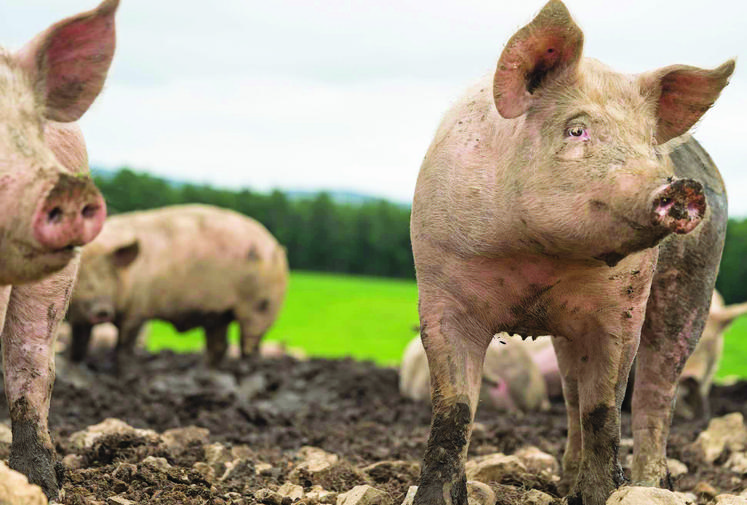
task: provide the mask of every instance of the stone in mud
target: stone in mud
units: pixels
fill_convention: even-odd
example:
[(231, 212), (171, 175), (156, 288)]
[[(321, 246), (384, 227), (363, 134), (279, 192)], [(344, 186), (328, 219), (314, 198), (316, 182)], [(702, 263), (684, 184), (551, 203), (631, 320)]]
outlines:
[(726, 449), (729, 453), (736, 452), (741, 452), (747, 450), (747, 428), (744, 423), (743, 415), (739, 412), (735, 412), (722, 417), (711, 419), (707, 429), (701, 433), (693, 444), (692, 447), (706, 463), (712, 463), (718, 459)]
[(288, 497), (294, 501), (301, 499), (304, 495), (303, 487), (289, 482), (285, 482), (277, 491), (280, 495), (284, 497)]
[(304, 446), (298, 451), (297, 456), (300, 461), (290, 474), (289, 479), (291, 482), (303, 484), (302, 480), (310, 480), (314, 482), (324, 477), (339, 460), (337, 455), (329, 453), (319, 448), (308, 446)]
[(684, 501), (686, 505), (696, 505), (697, 503), (697, 497), (694, 493), (690, 493), (678, 492), (675, 491), (675, 495), (676, 495)]
[(116, 496), (112, 497), (107, 498), (107, 505), (137, 505), (137, 503), (133, 501), (120, 496)]
[(729, 494), (723, 494), (716, 496), (710, 505), (747, 505), (747, 499), (743, 497), (738, 496)]
[(85, 460), (82, 456), (75, 454), (67, 454), (62, 460), (62, 464), (69, 470), (75, 470), (83, 468)]
[(420, 473), (420, 467), (419, 463), (413, 461), (393, 460), (388, 461), (382, 461), (375, 463), (363, 468), (362, 471), (367, 475), (375, 482), (385, 482), (390, 480), (395, 476), (404, 476), (416, 480)]
[(689, 470), (685, 464), (678, 460), (672, 458), (668, 458), (667, 463), (670, 475), (673, 479), (687, 474)]
[(49, 502), (39, 486), (29, 483), (26, 476), (9, 468), (4, 462), (0, 461), (0, 502), (4, 505), (45, 505)]
[(133, 464), (129, 463), (119, 463), (116, 468), (112, 474), (114, 478), (121, 480), (125, 482), (130, 482), (134, 477), (137, 473), (137, 466)]
[(282, 496), (278, 493), (269, 489), (260, 489), (253, 493), (255, 498), (261, 504), (268, 505), (282, 505)]
[(213, 482), (215, 479), (215, 472), (211, 466), (204, 462), (197, 462), (193, 464), (192, 468), (201, 474), (204, 479), (209, 482)]
[(542, 451), (538, 447), (530, 446), (521, 449), (514, 454), (526, 467), (527, 471), (538, 474), (544, 472), (552, 475), (557, 475), (560, 471), (560, 466), (555, 457)]
[(523, 505), (552, 505), (558, 501), (547, 493), (534, 489), (527, 492), (524, 496), (523, 501)]
[(494, 481), (501, 482), (504, 477), (525, 474), (527, 473), (527, 468), (517, 456), (507, 456), (501, 453), (497, 453), (466, 462), (465, 466), (466, 476), (468, 480), (474, 480), (486, 483)]
[(736, 452), (731, 454), (725, 465), (728, 468), (732, 471), (739, 474), (747, 475), (747, 452)]
[(634, 486), (630, 487), (623, 487), (614, 492), (608, 499), (605, 505), (686, 505), (686, 502), (676, 494), (670, 491), (662, 489), (650, 487), (645, 487)]
[(334, 492), (326, 490), (322, 487), (318, 485), (311, 486), (310, 492), (305, 493), (304, 498), (310, 503), (335, 504), (339, 493)]
[(368, 485), (360, 485), (345, 493), (340, 494), (337, 498), (336, 505), (391, 505), (393, 502), (391, 496), (387, 493), (374, 488)]
[(168, 462), (165, 458), (161, 457), (147, 456), (141, 463), (142, 465), (150, 467), (150, 468), (166, 472), (173, 468)]
[(476, 481), (467, 481), (467, 491), (468, 505), (494, 505), (496, 500), (495, 494), (491, 488), (487, 484)]
[(166, 431), (161, 435), (161, 439), (164, 445), (172, 452), (180, 452), (185, 450), (191, 443), (199, 443), (206, 446), (209, 442), (209, 437), (210, 433), (208, 429), (194, 426), (171, 429)]
[(222, 476), (224, 473), (226, 468), (226, 464), (234, 460), (235, 459), (231, 453), (230, 449), (220, 443), (216, 443), (208, 445), (204, 449), (206, 462), (214, 471), (216, 476)]
[(93, 447), (96, 441), (103, 437), (114, 435), (128, 435), (148, 439), (152, 442), (157, 442), (158, 436), (155, 431), (151, 430), (137, 429), (118, 419), (112, 418), (108, 418), (98, 424), (90, 426), (84, 430), (72, 434), (69, 439), (72, 446), (77, 449), (87, 449)]
[(702, 481), (694, 487), (693, 492), (699, 497), (708, 499), (709, 498), (714, 498), (718, 493), (715, 488), (706, 482)]

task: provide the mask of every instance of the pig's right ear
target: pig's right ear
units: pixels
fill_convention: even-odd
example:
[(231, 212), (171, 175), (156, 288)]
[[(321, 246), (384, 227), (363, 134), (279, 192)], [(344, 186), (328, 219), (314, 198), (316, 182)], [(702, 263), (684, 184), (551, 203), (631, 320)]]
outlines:
[(114, 266), (118, 268), (127, 268), (138, 256), (140, 251), (139, 242), (136, 238), (133, 242), (115, 249), (111, 254), (111, 260)]
[(45, 107), (45, 115), (48, 119), (60, 122), (72, 122), (80, 118), (93, 102), (102, 89), (115, 50), (115, 33), (114, 16), (120, 0), (104, 0), (96, 9), (68, 18), (53, 25), (32, 40), (18, 52), (17, 58), (23, 68), (31, 77), (37, 99)]
[(531, 105), (534, 91), (549, 77), (570, 68), (576, 68), (581, 57), (583, 45), (583, 33), (573, 20), (564, 4), (558, 0), (550, 0), (530, 23), (521, 29), (509, 40), (500, 57), (494, 79), (494, 99), (498, 112), (505, 118), (515, 118), (525, 113)]

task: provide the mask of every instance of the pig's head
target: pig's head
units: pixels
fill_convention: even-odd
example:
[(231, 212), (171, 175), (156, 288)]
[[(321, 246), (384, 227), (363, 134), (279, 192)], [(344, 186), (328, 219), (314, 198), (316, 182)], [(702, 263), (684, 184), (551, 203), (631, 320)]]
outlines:
[(583, 35), (560, 0), (550, 0), (532, 22), (509, 39), (500, 57), (494, 79), (494, 99), (497, 110), (504, 118), (515, 119), (516, 148), (510, 161), (517, 169), (515, 180), (517, 206), (534, 241), (545, 252), (599, 259), (611, 265), (632, 252), (653, 246), (670, 233), (689, 233), (705, 217), (706, 201), (701, 184), (695, 180), (675, 178), (666, 143), (686, 133), (715, 101), (734, 70), (733, 59), (713, 70), (677, 65), (638, 75), (620, 75), (594, 59), (582, 58)]
[(71, 299), (68, 314), (70, 321), (74, 323), (94, 325), (107, 322), (112, 322), (116, 314), (117, 298), (124, 273), (139, 256), (140, 252), (140, 244), (138, 239), (133, 237), (114, 237), (114, 240), (107, 240), (106, 230), (99, 238), (87, 246), (83, 250), (78, 276)]
[(97, 9), (61, 21), (40, 34), (15, 54), (0, 49), (0, 286), (37, 280), (63, 268), (74, 258), (78, 247), (92, 240), (100, 230), (106, 215), (105, 202), (89, 177), (83, 139), (54, 133), (60, 124), (74, 122), (87, 110), (101, 90), (113, 55), (115, 43), (114, 16), (119, 0), (105, 0)]

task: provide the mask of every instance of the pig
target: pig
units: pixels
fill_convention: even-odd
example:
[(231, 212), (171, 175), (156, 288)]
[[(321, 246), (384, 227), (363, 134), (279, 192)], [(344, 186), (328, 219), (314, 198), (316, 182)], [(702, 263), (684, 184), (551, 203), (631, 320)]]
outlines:
[[(526, 412), (549, 409), (548, 392), (543, 375), (530, 353), (530, 348), (524, 344), (530, 342), (512, 338), (505, 334), (497, 335), (488, 347), (483, 368), (483, 387), (480, 401), (488, 403), (499, 409), (514, 412)], [(430, 401), (430, 378), (426, 355), (420, 336), (416, 336), (405, 348), (400, 368), (400, 391), (403, 396), (418, 401)]]
[(150, 319), (160, 319), (170, 322), (180, 331), (201, 327), (205, 328), (208, 364), (214, 368), (222, 361), (228, 348), (227, 327), (235, 319), (240, 325), (241, 353), (245, 356), (255, 353), (262, 337), (276, 319), (284, 299), (288, 278), (288, 265), (284, 249), (264, 226), (256, 221), (233, 211), (205, 205), (177, 205), (154, 210), (127, 213), (113, 216), (107, 220), (99, 237), (83, 249), (79, 276), (72, 295), (68, 317), (73, 330), (69, 357), (74, 363), (85, 359), (93, 325), (112, 322), (119, 329), (116, 351), (118, 365), (124, 366), (131, 357), (141, 326)]
[(464, 465), (480, 388), (484, 355), (494, 334), (501, 332), (527, 337), (551, 335), (558, 362), (567, 411), (568, 437), (562, 463), (568, 504), (601, 505), (625, 479), (619, 460), (620, 410), (632, 361), (637, 357), (633, 403), (634, 460), (631, 478), (636, 485), (669, 486), (666, 447), (678, 378), (703, 329), (723, 245), (726, 223), (726, 196), (720, 174), (707, 153), (687, 131), (712, 106), (736, 67), (733, 59), (712, 70), (676, 65), (636, 75), (618, 74), (597, 60), (582, 57), (583, 35), (560, 0), (550, 0), (530, 23), (514, 34), (503, 49), (494, 74), (485, 76), (458, 99), (443, 119), (421, 165), (412, 205), (411, 236), (418, 285), (420, 326), (431, 374), (432, 424), (414, 504), (467, 504)]
[(723, 298), (718, 292), (714, 291), (709, 313), (702, 336), (692, 354), (687, 361), (680, 377), (676, 409), (676, 415), (686, 419), (707, 419), (710, 415), (708, 396), (710, 391), (714, 376), (717, 371), (723, 348), (723, 335), (734, 320), (747, 313), (747, 303), (725, 306)]
[(118, 5), (118, 0), (106, 0), (95, 9), (56, 23), (15, 52), (0, 50), (0, 205), (0, 315), (5, 395), (9, 406), (12, 429), (12, 439), (9, 466), (27, 476), (30, 482), (39, 485), (49, 499), (57, 498), (62, 466), (56, 460), (55, 448), (48, 430), (48, 412), (55, 375), (54, 354), (56, 329), (66, 310), (78, 266), (80, 247), (96, 237), (106, 217), (106, 204), (90, 178), (85, 143), (76, 121), (85, 113), (102, 89), (115, 49), (114, 15)]

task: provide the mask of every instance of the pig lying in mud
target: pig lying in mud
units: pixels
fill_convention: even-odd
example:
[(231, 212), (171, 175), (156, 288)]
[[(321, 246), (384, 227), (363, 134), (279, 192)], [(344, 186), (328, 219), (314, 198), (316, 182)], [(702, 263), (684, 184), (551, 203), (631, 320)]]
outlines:
[(724, 333), (735, 319), (747, 313), (747, 303), (725, 306), (723, 298), (718, 292), (714, 291), (708, 318), (701, 337), (695, 349), (685, 365), (680, 377), (677, 403), (676, 408), (676, 415), (688, 419), (699, 418), (704, 419), (710, 417), (710, 412), (708, 398), (714, 377), (722, 354)]
[(0, 49), (0, 159), (0, 294), (0, 325), (2, 340), (4, 384), (12, 425), (10, 467), (23, 473), (50, 498), (57, 497), (61, 465), (56, 464), (55, 448), (48, 431), (48, 412), (55, 375), (54, 342), (57, 327), (66, 310), (78, 266), (79, 248), (97, 235), (105, 220), (106, 208), (102, 197), (90, 179), (85, 142), (75, 122), (87, 110), (102, 89), (115, 49), (114, 16), (118, 0), (106, 0), (96, 9), (59, 22), (40, 34), (15, 54)]
[(239, 321), (242, 355), (255, 353), (263, 335), (275, 320), (283, 300), (288, 280), (288, 266), (284, 249), (264, 227), (254, 220), (235, 212), (204, 205), (184, 205), (118, 215), (108, 218), (100, 236), (84, 249), (77, 283), (73, 292), (68, 317), (72, 327), (71, 359), (78, 362), (85, 358), (93, 325), (111, 321), (119, 331), (116, 350), (118, 363), (123, 366), (132, 355), (141, 326), (150, 319), (162, 319), (170, 322), (180, 331), (202, 326), (205, 330), (209, 365), (215, 366), (222, 360), (228, 347), (227, 330), (230, 321)]
[[(541, 357), (541, 353), (531, 353), (535, 350), (523, 345), (532, 342), (542, 343), (542, 340), (533, 341), (517, 339), (501, 334), (491, 342), (487, 349), (483, 367), (483, 384), (479, 401), (491, 404), (500, 410), (525, 412), (549, 409), (548, 391), (542, 371), (534, 359)], [(404, 351), (400, 368), (400, 391), (404, 397), (419, 401), (430, 401), (430, 377), (426, 354), (419, 335), (409, 343)], [(550, 362), (555, 362), (554, 372), (557, 377), (557, 362), (552, 354)], [(551, 346), (544, 348), (553, 353)]]
[(551, 335), (559, 365), (568, 415), (568, 439), (562, 463), (569, 504), (601, 505), (625, 479), (619, 462), (620, 410), (632, 361), (637, 357), (633, 406), (634, 461), (631, 480), (637, 485), (670, 486), (665, 449), (679, 375), (705, 324), (725, 234), (726, 196), (720, 175), (706, 152), (686, 132), (712, 106), (734, 70), (734, 60), (712, 70), (676, 65), (636, 75), (618, 74), (596, 60), (582, 57), (583, 35), (560, 0), (552, 0), (506, 43), (494, 74), (479, 81), (447, 112), (424, 159), (416, 187), (412, 209), (411, 236), (417, 274), (421, 335), (431, 371), (433, 418), (415, 504), (467, 504), (464, 465), (480, 388), (485, 351), (496, 332), (530, 336)]

